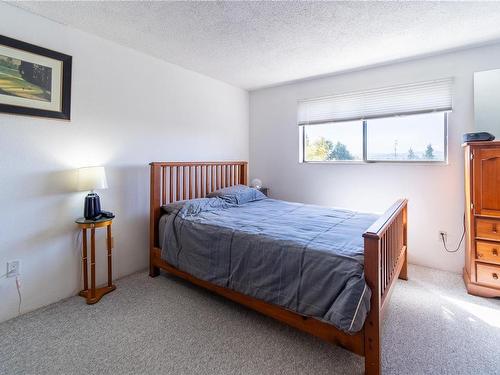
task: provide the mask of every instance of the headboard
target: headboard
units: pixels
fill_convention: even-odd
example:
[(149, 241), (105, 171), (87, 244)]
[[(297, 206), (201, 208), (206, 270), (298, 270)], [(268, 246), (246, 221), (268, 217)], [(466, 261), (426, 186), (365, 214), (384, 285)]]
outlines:
[(150, 248), (158, 247), (158, 228), (162, 205), (185, 199), (202, 198), (211, 192), (221, 188), (241, 184), (247, 185), (248, 173), (248, 163), (245, 161), (221, 161), (217, 162), (154, 162), (150, 163), (151, 172), (150, 191)]

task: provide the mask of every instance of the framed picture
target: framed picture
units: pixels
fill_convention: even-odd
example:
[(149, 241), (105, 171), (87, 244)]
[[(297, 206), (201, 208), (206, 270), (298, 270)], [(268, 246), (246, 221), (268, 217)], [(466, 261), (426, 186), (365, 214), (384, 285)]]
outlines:
[(64, 54), (0, 35), (0, 112), (70, 120), (71, 93), (71, 77), (72, 57)]

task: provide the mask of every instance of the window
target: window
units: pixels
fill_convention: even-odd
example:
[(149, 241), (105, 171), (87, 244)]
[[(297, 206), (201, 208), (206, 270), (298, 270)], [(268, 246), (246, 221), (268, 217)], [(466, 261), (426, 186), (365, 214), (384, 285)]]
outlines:
[(446, 136), (447, 130), (447, 116), (445, 112), (409, 116), (384, 118), (361, 121), (355, 121), (302, 126), (303, 138), (303, 162), (345, 161), (356, 161), (379, 162), (387, 161), (412, 162), (445, 162), (447, 158)]
[(332, 123), (317, 125), (304, 126), (304, 161), (354, 160), (359, 161), (363, 160), (363, 145), (362, 141), (363, 135), (363, 125), (360, 120), (355, 122), (350, 122)]
[(301, 162), (344, 161), (379, 162), (447, 162), (447, 113), (452, 110), (451, 93), (452, 78), (435, 81), (404, 85), (309, 100), (299, 102), (298, 116), (301, 144)]
[(410, 161), (414, 162), (431, 161), (438, 161), (442, 162), (446, 161), (446, 134), (447, 130), (446, 121), (446, 113), (441, 112), (401, 117), (384, 118), (368, 120), (366, 127), (366, 161)]

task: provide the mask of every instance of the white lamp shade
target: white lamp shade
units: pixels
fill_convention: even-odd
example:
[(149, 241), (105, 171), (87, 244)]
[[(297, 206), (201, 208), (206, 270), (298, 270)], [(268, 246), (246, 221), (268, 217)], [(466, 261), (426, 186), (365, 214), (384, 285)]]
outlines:
[(260, 179), (256, 178), (251, 181), (251, 185), (253, 188), (260, 189), (262, 186), (262, 181)]
[(78, 190), (83, 191), (95, 190), (100, 189), (106, 189), (108, 188), (106, 176), (104, 167), (85, 167), (78, 169), (78, 179), (77, 186)]

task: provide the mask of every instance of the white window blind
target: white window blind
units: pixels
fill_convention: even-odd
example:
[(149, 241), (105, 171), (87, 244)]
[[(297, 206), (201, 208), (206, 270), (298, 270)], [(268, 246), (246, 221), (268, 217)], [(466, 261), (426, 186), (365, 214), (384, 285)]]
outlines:
[(298, 125), (325, 124), (323, 123), (358, 120), (423, 113), (438, 111), (452, 111), (452, 90), (453, 78), (446, 78), (437, 80), (408, 84), (341, 94), (321, 98), (298, 101)]

